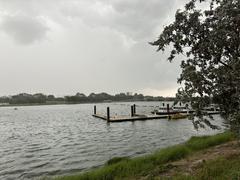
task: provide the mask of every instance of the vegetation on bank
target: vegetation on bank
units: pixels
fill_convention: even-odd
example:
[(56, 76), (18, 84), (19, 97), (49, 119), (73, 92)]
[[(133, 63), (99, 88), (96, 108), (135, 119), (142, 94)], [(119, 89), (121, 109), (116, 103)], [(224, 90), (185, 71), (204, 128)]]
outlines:
[(235, 138), (234, 134), (229, 132), (224, 133), (211, 136), (193, 137), (185, 143), (166, 148), (156, 152), (153, 154), (135, 158), (131, 159), (125, 158), (115, 158), (107, 162), (105, 166), (82, 174), (69, 176), (57, 177), (53, 179), (57, 180), (105, 180), (129, 178), (134, 178), (145, 176), (153, 169), (157, 167), (161, 170), (163, 170), (167, 167), (163, 165), (169, 162), (178, 160), (189, 156), (198, 151), (217, 145), (233, 140)]
[(175, 100), (175, 98), (169, 97), (163, 97), (161, 96), (157, 97), (149, 96), (145, 96), (141, 94), (122, 93), (114, 95), (112, 95), (105, 93), (97, 93), (99, 94), (92, 93), (88, 95), (88, 96), (82, 93), (77, 93), (76, 95), (70, 96), (60, 97), (56, 97), (53, 95), (46, 95), (41, 93), (33, 94), (22, 93), (20, 94), (7, 97), (0, 97), (0, 105), (4, 106), (11, 105), (32, 105), (53, 104), (62, 104), (83, 103), (99, 102), (124, 101), (171, 101)]
[(234, 155), (227, 158), (220, 157), (216, 159), (212, 160), (209, 161), (203, 164), (202, 167), (197, 168), (194, 174), (195, 175), (188, 175), (178, 174), (172, 177), (171, 178), (171, 179), (176, 180), (203, 180), (207, 179), (216, 180), (236, 179), (236, 180), (240, 178), (240, 156), (236, 155)]

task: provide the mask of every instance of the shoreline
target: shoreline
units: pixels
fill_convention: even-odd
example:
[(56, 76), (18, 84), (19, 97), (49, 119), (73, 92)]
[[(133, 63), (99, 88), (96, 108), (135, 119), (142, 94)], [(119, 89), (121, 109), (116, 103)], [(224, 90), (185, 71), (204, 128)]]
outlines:
[(154, 177), (160, 178), (162, 174), (173, 170), (172, 176), (175, 172), (176, 177), (178, 177), (177, 169), (174, 170), (174, 163), (180, 161), (186, 161), (186, 164), (190, 162), (188, 160), (195, 156), (199, 157), (203, 157), (198, 155), (199, 153), (205, 154), (205, 152), (212, 148), (220, 149), (217, 147), (236, 140), (235, 135), (229, 132), (225, 132), (211, 136), (207, 136), (193, 137), (184, 143), (168, 147), (151, 154), (139, 157), (132, 158), (124, 157), (116, 157), (108, 161), (102, 166), (98, 168), (95, 168), (86, 172), (71, 175), (50, 177), (42, 177), (42, 179), (61, 180), (70, 180), (75, 179), (82, 180), (97, 179), (101, 180), (122, 179), (146, 179)]
[(115, 103), (120, 103), (124, 102), (128, 103), (133, 102), (171, 102), (169, 101), (147, 101), (137, 100), (135, 101), (119, 101), (103, 102), (90, 102), (74, 103), (68, 103), (64, 102), (56, 103), (42, 103), (26, 104), (14, 104), (0, 105), (0, 108), (5, 107), (19, 107), (24, 106), (22, 107), (27, 106), (41, 106), (56, 105), (72, 105), (87, 104), (103, 104), (110, 103), (108, 104)]

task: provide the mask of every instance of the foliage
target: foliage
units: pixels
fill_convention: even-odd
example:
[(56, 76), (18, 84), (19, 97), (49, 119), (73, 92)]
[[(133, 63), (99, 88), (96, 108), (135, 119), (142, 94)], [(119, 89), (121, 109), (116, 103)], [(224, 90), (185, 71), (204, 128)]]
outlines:
[(3, 96), (4, 97), (0, 97), (0, 103), (8, 103), (9, 101), (9, 97)]
[(208, 147), (217, 145), (228, 141), (234, 138), (234, 134), (230, 133), (225, 133), (221, 134), (218, 134), (214, 136), (202, 136), (201, 138), (197, 137), (193, 137), (188, 141), (186, 143), (187, 147), (188, 147), (193, 150), (199, 150), (204, 149)]
[(144, 156), (131, 159), (121, 159), (119, 162), (107, 164), (103, 167), (97, 169), (83, 174), (78, 175), (58, 177), (54, 178), (56, 180), (102, 180), (121, 179), (135, 177), (137, 180), (137, 177), (144, 176), (151, 172), (154, 168), (159, 167), (159, 170), (165, 170), (164, 164), (168, 162), (178, 160), (186, 157), (197, 151), (216, 145), (232, 140), (235, 136), (231, 133), (228, 132), (212, 136), (195, 137), (191, 139), (187, 142), (183, 144), (177, 145), (163, 149), (151, 155)]
[[(219, 104), (222, 109), (226, 114), (227, 118), (230, 120), (234, 127), (239, 124), (240, 119), (235, 117), (239, 115), (240, 105), (240, 0), (192, 0), (187, 4), (185, 5), (185, 9), (176, 11), (175, 20), (172, 24), (165, 27), (159, 38), (155, 42), (149, 43), (158, 47), (158, 51), (165, 51), (166, 47), (170, 46), (172, 50), (168, 59), (170, 62), (178, 56), (184, 57), (181, 63), (182, 72), (178, 81), (179, 83), (183, 83), (183, 88), (180, 88), (177, 97), (183, 100), (191, 102), (193, 107), (197, 110), (197, 114), (202, 115), (200, 110), (212, 103)], [(201, 4), (208, 5), (208, 6), (204, 11), (196, 7)], [(202, 122), (198, 122), (199, 126), (204, 120)]]
[(101, 102), (122, 101), (173, 101), (176, 99), (173, 97), (164, 97), (160, 96), (156, 97), (150, 96), (144, 96), (143, 94), (139, 94), (135, 93), (136, 94), (131, 95), (131, 93), (122, 93), (114, 95), (112, 95), (102, 92), (104, 93), (97, 93), (99, 94), (92, 93), (88, 95), (88, 96), (82, 93), (77, 93), (76, 95), (70, 96), (60, 97), (56, 97), (53, 95), (47, 95), (40, 93), (34, 94), (22, 93), (17, 95), (0, 97), (0, 105), (4, 106), (5, 105), (11, 104), (16, 105), (47, 104), (51, 104), (70, 103), (68, 104), (81, 103)]
[(127, 101), (140, 100), (144, 100), (144, 96), (141, 94), (129, 95), (127, 92), (126, 94), (124, 93), (117, 94), (113, 96), (103, 92), (104, 93), (97, 93), (99, 94), (91, 93), (88, 97), (83, 94), (81, 95), (83, 96), (78, 96), (78, 95), (66, 97), (67, 102), (95, 102), (112, 101)]
[(206, 179), (217, 180), (236, 179), (236, 180), (240, 178), (240, 157), (236, 155), (234, 155), (227, 158), (220, 158), (222, 157), (207, 162), (201, 166), (196, 169), (194, 173), (194, 176), (192, 175), (189, 176), (181, 174), (177, 174), (176, 176), (172, 177), (171, 178), (171, 179), (176, 180), (199, 180)]
[(158, 101), (169, 99), (168, 98), (160, 97), (155, 97), (143, 96), (145, 95), (134, 93), (136, 94), (132, 95), (129, 93), (120, 93), (115, 95), (111, 95), (103, 92), (104, 93), (97, 93), (99, 94), (92, 93), (88, 96), (85, 95), (81, 93), (78, 93), (74, 96), (66, 96), (65, 98), (67, 103), (73, 103), (92, 102), (103, 102), (120, 101)]
[(130, 158), (126, 157), (115, 157), (113, 158), (109, 160), (108, 160), (106, 164), (109, 165), (118, 163), (122, 161), (128, 160)]
[(42, 103), (46, 103), (47, 99), (47, 97), (43, 94), (40, 93), (32, 95), (31, 94), (24, 93), (17, 95), (13, 96), (9, 99), (9, 103), (12, 104), (27, 104)]

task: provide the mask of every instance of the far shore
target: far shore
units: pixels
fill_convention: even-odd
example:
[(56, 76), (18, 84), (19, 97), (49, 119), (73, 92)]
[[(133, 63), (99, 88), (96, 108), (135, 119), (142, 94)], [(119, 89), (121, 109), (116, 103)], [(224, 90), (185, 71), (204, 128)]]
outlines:
[[(162, 101), (154, 101), (138, 100), (135, 101), (131, 100), (128, 101), (126, 100), (122, 101), (108, 101), (104, 102), (106, 101), (96, 102), (81, 102), (77, 103), (63, 102), (65, 101), (59, 102), (55, 102), (39, 103), (34, 103), (18, 104), (8, 104), (0, 105), (0, 107), (13, 107), (30, 106), (38, 106), (55, 105), (69, 105), (86, 104), (96, 104), (113, 103), (132, 102), (164, 102), (164, 100)], [(165, 102), (169, 102), (167, 101), (165, 100)]]

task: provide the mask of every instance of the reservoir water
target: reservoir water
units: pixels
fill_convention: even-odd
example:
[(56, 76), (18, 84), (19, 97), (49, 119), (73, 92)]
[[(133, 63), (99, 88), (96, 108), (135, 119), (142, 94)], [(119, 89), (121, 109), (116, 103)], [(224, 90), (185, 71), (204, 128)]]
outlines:
[[(125, 156), (133, 157), (147, 154), (168, 146), (184, 142), (192, 136), (196, 135), (213, 134), (223, 131), (224, 127), (222, 118), (218, 115), (214, 116), (214, 123), (222, 127), (220, 130), (211, 130), (210, 128), (195, 130), (191, 121), (185, 119), (174, 121), (169, 121), (166, 119), (142, 121), (115, 123), (109, 124), (102, 120), (92, 117), (93, 109), (94, 104), (81, 104), (77, 105), (32, 106), (18, 107), (16, 111), (13, 107), (8, 107), (0, 108), (0, 179), (32, 179), (44, 176), (62, 175), (85, 171), (104, 164), (108, 160), (114, 157)], [(121, 103), (97, 104), (97, 111), (105, 113), (107, 106), (110, 106), (112, 115), (130, 114), (130, 106), (134, 103), (127, 103), (123, 102)], [(156, 106), (160, 105), (160, 102), (134, 102), (137, 106), (137, 113), (149, 113)]]

